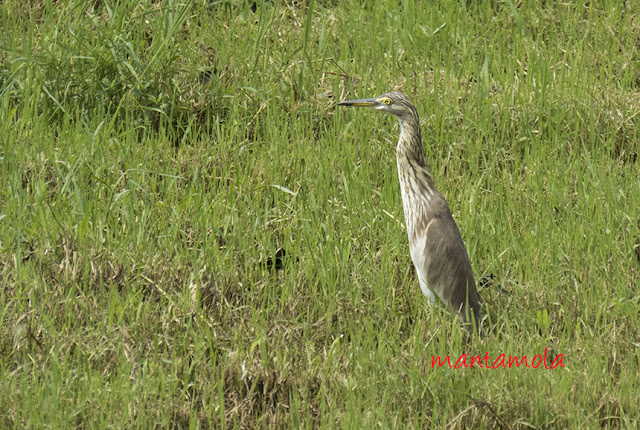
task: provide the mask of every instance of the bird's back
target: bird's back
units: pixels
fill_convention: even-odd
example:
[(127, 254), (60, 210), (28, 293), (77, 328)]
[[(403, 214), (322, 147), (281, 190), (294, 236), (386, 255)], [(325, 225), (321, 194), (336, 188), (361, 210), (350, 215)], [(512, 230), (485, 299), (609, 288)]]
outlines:
[(479, 298), (469, 257), (460, 233), (445, 199), (439, 192), (435, 191), (425, 210), (428, 220), (427, 227), (419, 231), (409, 231), (411, 256), (420, 278), (427, 286), (449, 309), (459, 314), (462, 321), (467, 324), (471, 324), (471, 310), (478, 329), (480, 325), (480, 311)]

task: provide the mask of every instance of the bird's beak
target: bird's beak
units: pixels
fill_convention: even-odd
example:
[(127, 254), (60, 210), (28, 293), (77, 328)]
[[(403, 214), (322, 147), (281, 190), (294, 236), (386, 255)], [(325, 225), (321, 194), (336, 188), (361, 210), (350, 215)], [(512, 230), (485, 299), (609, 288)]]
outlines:
[(360, 99), (344, 101), (337, 103), (337, 105), (343, 106), (366, 107), (370, 108), (374, 108), (380, 105), (376, 98), (371, 98), (369, 99)]

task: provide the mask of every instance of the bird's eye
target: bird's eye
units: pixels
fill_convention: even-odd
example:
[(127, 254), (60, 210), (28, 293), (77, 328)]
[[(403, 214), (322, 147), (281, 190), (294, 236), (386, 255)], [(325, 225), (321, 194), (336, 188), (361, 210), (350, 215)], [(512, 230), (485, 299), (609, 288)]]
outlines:
[(391, 104), (391, 100), (389, 99), (384, 99), (383, 103), (387, 105), (390, 105)]

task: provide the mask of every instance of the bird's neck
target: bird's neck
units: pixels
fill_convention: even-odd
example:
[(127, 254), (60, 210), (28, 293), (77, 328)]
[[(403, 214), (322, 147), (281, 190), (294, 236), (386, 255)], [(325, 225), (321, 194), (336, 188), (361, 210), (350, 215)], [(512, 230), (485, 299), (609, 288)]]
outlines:
[(399, 118), (400, 131), (400, 135), (396, 151), (399, 169), (402, 163), (405, 168), (418, 168), (428, 170), (422, 146), (421, 131), (418, 117), (416, 116), (408, 120)]
[(419, 121), (416, 114), (415, 118), (404, 121), (400, 119), (400, 136), (396, 151), (399, 179), (408, 235), (411, 242), (415, 241), (421, 229), (419, 227), (427, 220), (426, 215), (432, 199), (437, 192), (434, 182), (427, 167), (422, 146)]

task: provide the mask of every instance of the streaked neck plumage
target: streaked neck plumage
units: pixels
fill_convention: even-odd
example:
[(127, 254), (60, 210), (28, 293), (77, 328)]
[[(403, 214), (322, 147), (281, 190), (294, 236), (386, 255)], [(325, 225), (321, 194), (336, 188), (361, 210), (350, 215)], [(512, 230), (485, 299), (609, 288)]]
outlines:
[(426, 220), (426, 214), (430, 202), (437, 190), (426, 164), (421, 138), (420, 122), (417, 112), (413, 107), (411, 114), (401, 117), (397, 117), (400, 125), (400, 136), (396, 150), (399, 178), (406, 224), (410, 242), (414, 241), (421, 228)]
[(408, 117), (398, 117), (400, 129), (400, 133), (398, 145), (396, 149), (398, 158), (403, 157), (410, 158), (426, 168), (426, 164), (422, 147), (421, 132), (418, 114), (414, 111), (412, 115)]

